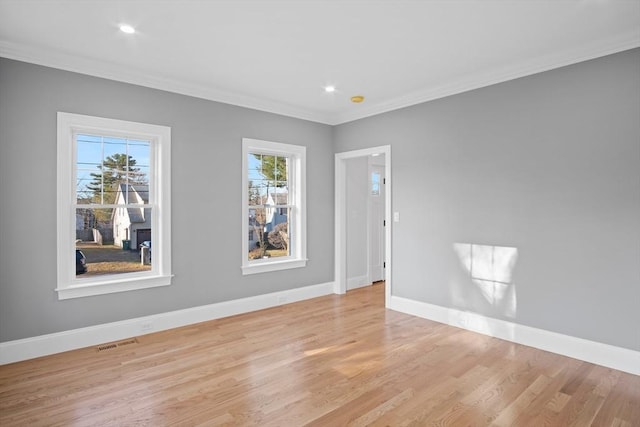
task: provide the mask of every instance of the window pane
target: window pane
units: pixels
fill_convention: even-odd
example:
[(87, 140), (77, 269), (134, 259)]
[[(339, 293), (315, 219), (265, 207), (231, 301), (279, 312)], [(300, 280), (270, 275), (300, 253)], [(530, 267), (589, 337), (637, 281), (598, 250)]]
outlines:
[(248, 183), (247, 199), (249, 207), (250, 206), (258, 205), (262, 204), (261, 202), (261, 198), (259, 188), (256, 183), (256, 182), (250, 180)]
[(279, 188), (275, 190), (275, 192), (270, 193), (270, 200), (272, 205), (286, 205), (291, 204), (290, 201), (289, 194), (286, 187), (282, 187), (284, 188)]
[(140, 166), (136, 163), (136, 168), (137, 170), (131, 173), (130, 180), (134, 185), (149, 185), (150, 181), (150, 166)]
[(269, 185), (269, 181), (261, 179), (256, 180), (249, 180), (249, 188), (248, 199), (250, 205), (262, 205), (267, 203), (267, 193), (273, 190)]
[(76, 137), (77, 142), (76, 163), (76, 194), (77, 203), (100, 203), (102, 196), (102, 184), (100, 171), (101, 169), (103, 156), (102, 147), (102, 137), (81, 134)]
[(102, 163), (102, 145), (99, 137), (84, 135), (77, 135), (77, 162), (80, 167), (85, 167), (94, 170)]
[(265, 186), (272, 189), (287, 185), (288, 177), (288, 159), (285, 157), (279, 156), (250, 153), (248, 159), (249, 163), (248, 168), (249, 180), (265, 180)]
[(261, 162), (259, 167), (260, 169), (260, 173), (266, 178), (270, 179), (274, 179), (276, 173), (276, 169), (274, 168), (275, 162), (275, 156), (271, 155), (261, 155)]
[(249, 248), (248, 259), (250, 260), (288, 256), (290, 255), (289, 234), (290, 212), (290, 208), (261, 207), (261, 208), (249, 208), (248, 247)]
[(372, 172), (371, 177), (371, 195), (374, 196), (379, 196), (380, 194), (380, 188), (381, 174), (377, 172)]
[(131, 185), (121, 184), (117, 190), (118, 192), (115, 199), (116, 203), (120, 203), (124, 200), (126, 200), (128, 204), (149, 204), (149, 185)]
[(114, 180), (120, 182), (125, 182), (126, 178), (126, 171), (130, 169), (129, 159), (127, 155), (127, 143), (125, 139), (120, 138), (104, 137), (103, 140), (103, 150), (104, 152), (103, 165), (105, 177), (109, 176), (109, 181)]
[(254, 153), (249, 153), (248, 158), (248, 180), (249, 184), (248, 193), (249, 206), (258, 205), (286, 205), (291, 203), (288, 194), (289, 187), (288, 174), (289, 161), (287, 157)]
[(81, 255), (76, 250), (76, 278), (83, 279), (108, 274), (117, 274), (144, 271), (149, 271), (151, 267), (151, 208), (141, 208), (124, 207), (112, 209), (76, 208), (76, 249), (81, 250)]
[(254, 154), (250, 153), (248, 156), (248, 174), (249, 180), (255, 180), (262, 179), (262, 176), (260, 172), (261, 168), (261, 163), (262, 155), (258, 154)]
[[(113, 209), (103, 209), (81, 208), (77, 208), (75, 221), (76, 227), (76, 240), (89, 241), (94, 241), (93, 229), (102, 230), (111, 229), (111, 218)], [(112, 240), (110, 232), (109, 230), (107, 233), (107, 242)]]
[(135, 185), (148, 185), (149, 181), (150, 153), (150, 141), (129, 140), (128, 143), (127, 152), (129, 156), (129, 165), (128, 174), (129, 182)]
[(259, 259), (265, 256), (266, 246), (265, 241), (266, 241), (264, 233), (266, 220), (264, 208), (249, 208), (248, 228), (249, 232), (247, 237), (248, 239), (248, 247), (249, 251), (248, 255), (248, 259)]
[(274, 179), (278, 181), (285, 182), (288, 180), (288, 158), (280, 156), (275, 156), (275, 174)]
[[(76, 202), (80, 204), (92, 203), (105, 204), (118, 203), (119, 191), (125, 203), (149, 203), (149, 197), (144, 195), (148, 190), (150, 172), (151, 142), (147, 141), (79, 134), (76, 138), (77, 153), (76, 172)], [(124, 185), (132, 184), (138, 194), (131, 194)], [(143, 195), (143, 198), (133, 197), (138, 195)]]
[(90, 188), (93, 178), (91, 175), (95, 170), (80, 169), (76, 169), (76, 203), (81, 204), (85, 204), (94, 202), (94, 196), (95, 192)]

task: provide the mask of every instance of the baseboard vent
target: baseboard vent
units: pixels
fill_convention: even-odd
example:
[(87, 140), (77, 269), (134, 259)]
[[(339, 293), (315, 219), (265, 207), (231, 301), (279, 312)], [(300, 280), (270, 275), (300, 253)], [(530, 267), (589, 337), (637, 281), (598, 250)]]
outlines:
[(113, 349), (124, 346), (132, 344), (137, 344), (138, 342), (136, 338), (132, 338), (134, 339), (130, 339), (114, 343), (105, 344), (101, 345), (96, 348), (96, 351), (100, 352), (103, 351)]

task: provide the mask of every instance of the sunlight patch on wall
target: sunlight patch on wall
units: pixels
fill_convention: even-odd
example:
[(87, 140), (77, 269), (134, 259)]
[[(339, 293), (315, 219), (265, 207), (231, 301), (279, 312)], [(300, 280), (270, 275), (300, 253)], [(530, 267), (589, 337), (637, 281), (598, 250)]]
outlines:
[(515, 317), (517, 305), (515, 287), (513, 280), (513, 273), (518, 257), (518, 248), (462, 243), (455, 243), (453, 246), (461, 264), (469, 275), (472, 282), (487, 302), (493, 307), (500, 308), (503, 314), (509, 317)]

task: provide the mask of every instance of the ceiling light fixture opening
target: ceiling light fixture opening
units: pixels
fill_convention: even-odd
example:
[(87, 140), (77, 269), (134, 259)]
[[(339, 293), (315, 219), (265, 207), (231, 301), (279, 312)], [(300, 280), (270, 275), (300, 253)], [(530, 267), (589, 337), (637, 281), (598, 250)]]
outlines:
[(336, 89), (335, 86), (329, 85), (330, 86), (326, 86), (324, 89), (326, 93), (331, 93), (335, 92)]
[(127, 34), (133, 34), (136, 32), (134, 27), (130, 26), (132, 25), (125, 24), (123, 24), (119, 26), (120, 31), (121, 31)]

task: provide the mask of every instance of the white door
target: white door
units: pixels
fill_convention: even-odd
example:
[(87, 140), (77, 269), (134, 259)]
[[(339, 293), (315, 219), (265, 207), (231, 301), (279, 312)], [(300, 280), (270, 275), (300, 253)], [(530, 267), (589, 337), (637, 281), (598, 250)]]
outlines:
[(370, 202), (369, 223), (369, 262), (370, 280), (373, 282), (384, 280), (385, 276), (384, 272), (385, 250), (385, 195), (385, 166), (372, 163), (369, 168), (369, 198)]

